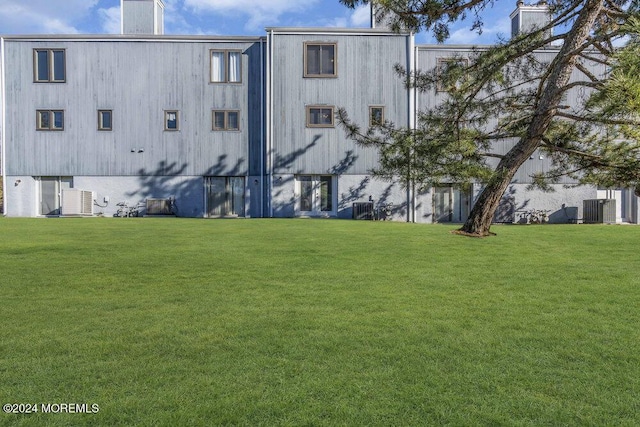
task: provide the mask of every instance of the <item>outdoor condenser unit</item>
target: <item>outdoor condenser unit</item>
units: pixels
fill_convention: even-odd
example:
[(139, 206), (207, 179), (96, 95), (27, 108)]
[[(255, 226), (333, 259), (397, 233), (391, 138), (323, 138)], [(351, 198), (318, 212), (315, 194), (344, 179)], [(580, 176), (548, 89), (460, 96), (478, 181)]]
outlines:
[(583, 222), (586, 224), (612, 224), (616, 223), (616, 203), (615, 199), (590, 199), (583, 201)]
[(374, 220), (373, 211), (373, 202), (357, 202), (353, 204), (353, 219), (368, 220)]
[(79, 189), (62, 189), (61, 208), (61, 216), (89, 216), (93, 215), (93, 192)]
[(172, 215), (170, 199), (151, 198), (146, 200), (146, 215)]

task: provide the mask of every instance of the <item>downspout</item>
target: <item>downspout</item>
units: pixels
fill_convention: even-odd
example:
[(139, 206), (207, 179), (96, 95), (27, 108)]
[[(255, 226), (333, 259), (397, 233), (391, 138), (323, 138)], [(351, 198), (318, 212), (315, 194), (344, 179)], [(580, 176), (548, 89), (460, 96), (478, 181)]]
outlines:
[(272, 97), (273, 91), (273, 75), (272, 71), (274, 48), (274, 30), (270, 28), (267, 43), (268, 53), (266, 75), (267, 81), (266, 106), (267, 104), (266, 112), (267, 132), (266, 136), (267, 164), (268, 192), (268, 205), (269, 217), (273, 218), (273, 161), (273, 152), (272, 148), (273, 140), (273, 101)]
[[(410, 33), (407, 40), (408, 60), (409, 77), (415, 74), (417, 55), (415, 44), (415, 37), (413, 33)], [(407, 87), (408, 93), (409, 124), (408, 122), (409, 129), (414, 130), (416, 126), (416, 96), (415, 89), (411, 87)], [(407, 222), (416, 222), (416, 202), (415, 183), (413, 179), (408, 185), (408, 201), (409, 205)], [(411, 152), (411, 157), (414, 155)]]
[(2, 175), (2, 195), (3, 193), (2, 209), (3, 215), (6, 216), (7, 210), (6, 208), (7, 204), (7, 193), (6, 164), (6, 108), (5, 85), (5, 40), (3, 36), (0, 40), (0, 51), (1, 55), (0, 60), (0, 93), (2, 113), (0, 120), (0, 124), (1, 128), (0, 132), (1, 158), (1, 164), (0, 164)]
[(265, 190), (264, 186), (265, 168), (264, 166), (265, 158), (264, 152), (265, 148), (265, 116), (266, 112), (265, 105), (265, 68), (266, 68), (264, 51), (265, 47), (265, 38), (260, 38), (260, 54), (261, 74), (260, 109), (261, 107), (260, 124), (260, 218), (264, 218), (264, 212)]

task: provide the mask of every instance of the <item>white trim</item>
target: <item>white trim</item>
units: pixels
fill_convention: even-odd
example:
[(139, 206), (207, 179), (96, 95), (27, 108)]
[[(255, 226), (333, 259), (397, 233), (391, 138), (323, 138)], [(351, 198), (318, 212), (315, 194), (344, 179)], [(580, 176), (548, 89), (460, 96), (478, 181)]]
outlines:
[(260, 111), (261, 109), (260, 119), (260, 176), (259, 180), (260, 184), (260, 218), (264, 218), (264, 190), (265, 192), (264, 183), (265, 170), (264, 166), (265, 158), (264, 151), (266, 146), (265, 139), (266, 135), (265, 130), (266, 120), (265, 113), (267, 115), (265, 105), (266, 100), (265, 75), (266, 71), (265, 56), (265, 47), (264, 42), (261, 38), (260, 43), (260, 73), (261, 79), (260, 84), (261, 88), (260, 95)]
[[(416, 70), (416, 62), (417, 52), (415, 48), (415, 41), (413, 33), (407, 37), (407, 65), (409, 76), (412, 76)], [(414, 130), (416, 127), (416, 91), (410, 87), (407, 89), (408, 95), (408, 125), (409, 129)], [(407, 185), (408, 199), (409, 205), (407, 211), (407, 222), (416, 222), (416, 203), (415, 184), (413, 181)]]
[(266, 103), (267, 107), (266, 111), (267, 119), (267, 131), (265, 148), (267, 152), (267, 162), (268, 196), (267, 200), (268, 204), (269, 217), (273, 218), (273, 152), (272, 148), (273, 140), (273, 116), (272, 112), (274, 107), (272, 95), (274, 82), (273, 77), (272, 67), (274, 51), (274, 30), (269, 30), (267, 41), (268, 54), (266, 71), (267, 75), (267, 98)]
[(6, 216), (7, 208), (6, 210), (7, 202), (7, 192), (6, 153), (6, 109), (5, 76), (5, 40), (3, 36), (0, 40), (0, 50), (1, 54), (0, 61), (0, 95), (2, 112), (1, 113), (0, 123), (1, 129), (0, 128), (1, 164), (3, 182), (2, 186), (3, 202), (3, 215)]

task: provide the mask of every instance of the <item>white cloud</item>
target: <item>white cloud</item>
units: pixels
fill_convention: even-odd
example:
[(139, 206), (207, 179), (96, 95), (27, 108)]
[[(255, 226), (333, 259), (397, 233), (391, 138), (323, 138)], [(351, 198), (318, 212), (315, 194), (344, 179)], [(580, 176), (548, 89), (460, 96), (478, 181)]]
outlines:
[(112, 34), (119, 34), (121, 31), (121, 10), (119, 6), (106, 9), (104, 7), (97, 10), (101, 22), (102, 28), (105, 33)]
[(351, 16), (350, 20), (351, 26), (358, 27), (366, 27), (370, 26), (371, 22), (371, 18), (370, 7), (369, 5), (361, 5), (354, 10)]
[(494, 44), (498, 39), (498, 35), (509, 36), (511, 29), (511, 24), (510, 19), (507, 17), (496, 20), (492, 25), (485, 24), (482, 29), (482, 34), (478, 34), (477, 30), (472, 30), (470, 26), (463, 27), (451, 32), (450, 37), (447, 41), (447, 43), (454, 44)]
[(0, 27), (3, 33), (68, 33), (72, 34), (80, 32), (74, 24), (87, 16), (98, 2), (98, 0), (67, 0), (62, 2), (58, 1), (44, 0), (0, 0)]
[(301, 12), (312, 7), (319, 0), (264, 0), (260, 1), (250, 0), (184, 0), (184, 7), (192, 11), (197, 14), (203, 12), (209, 12), (225, 14), (242, 15), (249, 17), (245, 25), (245, 30), (261, 30), (266, 26), (273, 25), (278, 22), (278, 18), (285, 13), (294, 13)]

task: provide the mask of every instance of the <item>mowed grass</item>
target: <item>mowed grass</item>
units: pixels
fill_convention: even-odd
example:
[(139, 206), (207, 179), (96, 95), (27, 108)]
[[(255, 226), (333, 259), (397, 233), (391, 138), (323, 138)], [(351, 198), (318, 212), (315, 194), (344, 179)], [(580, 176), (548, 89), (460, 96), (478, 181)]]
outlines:
[(495, 226), (496, 237), (476, 240), (448, 233), (455, 227), (382, 222), (325, 220), (69, 219), (5, 219), (0, 220), (0, 403), (98, 403), (100, 411), (93, 414), (0, 414), (0, 425), (195, 425), (382, 426), (437, 425), (640, 425), (640, 226)]

